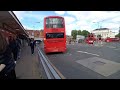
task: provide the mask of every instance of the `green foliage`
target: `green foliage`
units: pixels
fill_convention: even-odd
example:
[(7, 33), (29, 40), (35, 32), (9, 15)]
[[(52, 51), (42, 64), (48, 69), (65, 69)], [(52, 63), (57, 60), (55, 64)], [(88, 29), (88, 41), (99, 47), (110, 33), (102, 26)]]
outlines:
[(116, 37), (120, 37), (120, 33), (116, 35), (114, 36)]
[(83, 30), (81, 35), (85, 36), (86, 38), (88, 34), (89, 34), (91, 33), (86, 30)]
[(71, 35), (72, 37), (73, 35), (73, 39), (76, 39), (77, 34), (77, 30), (72, 30)]
[(82, 34), (81, 30), (78, 30), (77, 33), (77, 35), (82, 35)]
[(78, 35), (82, 35), (86, 37), (87, 37), (88, 34), (91, 34), (86, 30), (82, 30), (84, 31), (78, 30), (72, 30), (71, 35), (72, 37), (73, 35), (73, 39), (76, 39), (76, 36)]

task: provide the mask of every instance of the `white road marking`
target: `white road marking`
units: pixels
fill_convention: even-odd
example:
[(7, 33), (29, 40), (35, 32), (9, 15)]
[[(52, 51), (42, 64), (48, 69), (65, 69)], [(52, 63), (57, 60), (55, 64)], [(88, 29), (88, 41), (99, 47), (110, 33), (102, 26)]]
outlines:
[(101, 56), (100, 55), (87, 52), (81, 51), (76, 51), (79, 52), (89, 54), (97, 56)]
[(117, 47), (109, 46), (105, 46), (111, 48), (115, 48)]
[(100, 45), (96, 44), (93, 46), (102, 46), (104, 45)]
[(78, 63), (96, 72), (106, 77), (113, 74), (118, 72), (120, 69), (120, 63), (119, 63), (112, 61), (97, 57), (91, 57), (93, 58), (89, 58), (76, 61)]
[(120, 50), (120, 48), (116, 49), (113, 50)]

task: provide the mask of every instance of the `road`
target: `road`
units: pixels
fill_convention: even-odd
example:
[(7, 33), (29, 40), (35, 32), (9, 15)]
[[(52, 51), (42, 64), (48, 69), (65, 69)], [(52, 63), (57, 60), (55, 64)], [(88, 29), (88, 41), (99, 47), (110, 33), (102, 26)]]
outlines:
[[(67, 47), (67, 52), (63, 53), (57, 53), (47, 54), (47, 56), (49, 59), (55, 66), (63, 75), (65, 77), (68, 79), (120, 79), (120, 43), (103, 43), (102, 45), (100, 44), (95, 43), (94, 45), (82, 44), (68, 44)], [(42, 49), (43, 51), (43, 48)]]

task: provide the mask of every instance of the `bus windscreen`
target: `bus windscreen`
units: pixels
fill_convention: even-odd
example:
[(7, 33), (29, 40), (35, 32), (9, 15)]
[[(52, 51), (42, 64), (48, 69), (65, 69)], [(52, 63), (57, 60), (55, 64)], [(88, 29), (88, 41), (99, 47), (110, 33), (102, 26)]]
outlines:
[(63, 19), (61, 18), (47, 18), (46, 21), (46, 28), (64, 28), (63, 21)]
[(46, 35), (46, 39), (59, 38), (64, 38), (64, 33), (47, 33)]

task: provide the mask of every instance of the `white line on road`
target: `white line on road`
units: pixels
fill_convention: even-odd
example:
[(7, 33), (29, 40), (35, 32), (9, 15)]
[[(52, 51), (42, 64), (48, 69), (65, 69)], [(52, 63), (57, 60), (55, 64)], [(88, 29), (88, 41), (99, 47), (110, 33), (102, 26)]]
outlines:
[(96, 44), (93, 46), (104, 46), (102, 44), (100, 45)]
[(97, 56), (101, 56), (100, 55), (87, 52), (81, 51), (76, 51), (79, 52), (89, 54)]
[(105, 46), (111, 48), (115, 48), (117, 47), (109, 46)]
[(116, 49), (113, 50), (120, 50), (120, 48)]

